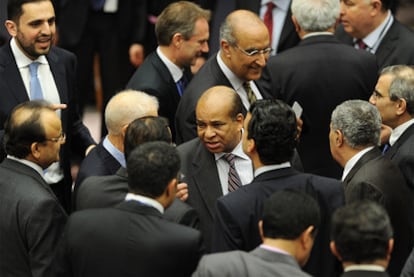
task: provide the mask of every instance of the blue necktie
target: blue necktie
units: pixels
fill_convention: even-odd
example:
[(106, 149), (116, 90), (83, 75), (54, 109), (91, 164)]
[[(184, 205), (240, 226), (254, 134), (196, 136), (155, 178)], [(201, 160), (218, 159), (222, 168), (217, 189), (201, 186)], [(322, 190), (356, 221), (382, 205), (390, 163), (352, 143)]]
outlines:
[(185, 77), (183, 75), (182, 78), (176, 82), (177, 89), (179, 93), (180, 96), (182, 96), (184, 92), (185, 88), (187, 84), (187, 81)]
[(90, 0), (90, 2), (91, 6), (94, 11), (99, 11), (103, 9), (105, 2), (105, 0)]
[(31, 100), (42, 99), (43, 99), (43, 95), (41, 85), (40, 87), (40, 82), (38, 78), (38, 68), (39, 62), (33, 62), (29, 65), (30, 75), (30, 94)]
[(392, 146), (388, 143), (386, 143), (383, 148), (382, 153), (383, 154), (385, 154), (391, 147)]

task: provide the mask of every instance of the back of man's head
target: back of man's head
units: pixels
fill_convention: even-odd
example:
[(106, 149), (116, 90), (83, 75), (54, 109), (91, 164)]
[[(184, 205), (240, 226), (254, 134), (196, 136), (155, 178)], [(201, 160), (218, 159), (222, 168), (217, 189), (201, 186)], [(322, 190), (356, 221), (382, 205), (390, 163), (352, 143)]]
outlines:
[(342, 262), (347, 262), (359, 264), (368, 264), (379, 260), (388, 259), (390, 248), (390, 244), (393, 234), (391, 223), (386, 211), (383, 207), (376, 203), (371, 201), (366, 200), (353, 203), (340, 208), (335, 212), (332, 219), (331, 244), (331, 248), (335, 247), (337, 254)]
[(356, 149), (368, 146), (375, 146), (379, 144), (381, 125), (382, 121), (379, 112), (375, 106), (366, 101), (360, 100), (348, 100), (336, 107), (331, 116), (331, 127), (333, 131), (340, 130), (343, 135), (347, 144), (352, 148)]
[(171, 144), (172, 140), (171, 132), (168, 126), (167, 118), (160, 117), (149, 116), (145, 117), (136, 119), (130, 123), (126, 131), (124, 142), (124, 154), (126, 159), (128, 159), (130, 153), (138, 146), (146, 142), (155, 141), (163, 141), (167, 143)]
[(156, 116), (158, 113), (159, 104), (157, 98), (140, 91), (130, 90), (127, 90), (120, 92), (113, 96), (108, 103), (105, 109), (105, 123), (109, 133), (113, 135), (121, 135), (123, 127), (127, 125), (135, 119), (146, 116)]
[(26, 158), (31, 152), (31, 144), (35, 142), (43, 142), (46, 138), (46, 134), (44, 124), (42, 120), (42, 114), (46, 112), (55, 112), (49, 107), (49, 103), (42, 101), (28, 101), (30, 102), (25, 102), (19, 105), (14, 108), (5, 124), (3, 143), (7, 154), (8, 154), (21, 159)]
[(313, 234), (315, 234), (320, 224), (320, 209), (316, 200), (311, 196), (304, 192), (292, 190), (280, 190), (271, 195), (264, 203), (263, 214), (263, 236), (267, 238), (293, 240), (298, 238), (308, 227), (313, 226)]
[(174, 146), (165, 142), (157, 141), (152, 142), (148, 142), (138, 146), (130, 154), (127, 161), (128, 183), (130, 191), (134, 193), (146, 196), (152, 198), (157, 198), (161, 196), (171, 181), (177, 177), (180, 166), (180, 158)]
[(261, 161), (264, 165), (279, 164), (290, 160), (293, 155), (294, 149), (296, 145), (297, 127), (296, 117), (292, 109), (286, 104), (279, 100), (273, 99), (267, 99), (263, 100), (258, 100), (251, 105), (249, 112), (251, 116), (247, 126), (248, 131), (247, 136), (248, 139), (254, 139), (255, 145)]
[(319, 32), (326, 31), (331, 28), (334, 28), (337, 21), (339, 17), (340, 9), (340, 2), (336, 0), (292, 0), (291, 8), (292, 14), (295, 18), (302, 29), (306, 32)]
[(403, 99), (406, 103), (406, 112), (413, 117), (414, 115), (414, 69), (412, 66), (402, 65), (394, 65), (386, 67), (381, 71), (381, 75), (392, 75), (392, 80), (389, 89), (389, 96), (392, 101), (397, 101)]

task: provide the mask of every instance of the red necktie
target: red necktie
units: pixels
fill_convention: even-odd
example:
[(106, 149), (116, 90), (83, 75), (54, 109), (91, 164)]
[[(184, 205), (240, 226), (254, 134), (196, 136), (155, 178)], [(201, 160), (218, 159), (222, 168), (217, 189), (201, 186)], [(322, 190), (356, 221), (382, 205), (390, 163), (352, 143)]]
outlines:
[(269, 30), (269, 34), (270, 42), (272, 42), (273, 24), (273, 10), (275, 6), (276, 5), (272, 2), (269, 2), (265, 5), (267, 5), (267, 9), (264, 15), (263, 22), (264, 20), (264, 23), (268, 29)]
[(355, 43), (357, 44), (359, 49), (365, 50), (367, 47), (367, 46), (362, 39), (357, 39)]

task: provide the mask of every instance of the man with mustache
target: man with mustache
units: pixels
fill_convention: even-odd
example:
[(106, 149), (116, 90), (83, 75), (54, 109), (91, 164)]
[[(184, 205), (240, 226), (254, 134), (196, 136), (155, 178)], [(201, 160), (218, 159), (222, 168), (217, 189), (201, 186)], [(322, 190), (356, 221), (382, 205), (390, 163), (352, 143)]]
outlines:
[[(74, 55), (62, 49), (52, 46), (53, 41), (56, 30), (54, 9), (51, 0), (9, 0), (8, 5), (8, 20), (4, 23), (12, 39), (0, 49), (0, 126), (3, 126), (6, 119), (14, 107), (23, 102), (36, 99), (43, 99), (53, 104), (55, 108), (64, 108), (58, 111), (62, 123), (63, 131), (66, 135), (66, 143), (62, 146), (60, 163), (54, 162), (45, 172), (45, 180), (52, 188), (63, 206), (68, 210), (70, 206), (71, 187), (72, 181), (70, 170), (70, 159), (71, 151), (75, 151), (82, 155), (86, 153), (93, 147), (94, 143), (89, 131), (83, 124), (78, 114), (78, 106), (76, 98), (76, 60)], [(0, 130), (0, 139), (4, 131)]]

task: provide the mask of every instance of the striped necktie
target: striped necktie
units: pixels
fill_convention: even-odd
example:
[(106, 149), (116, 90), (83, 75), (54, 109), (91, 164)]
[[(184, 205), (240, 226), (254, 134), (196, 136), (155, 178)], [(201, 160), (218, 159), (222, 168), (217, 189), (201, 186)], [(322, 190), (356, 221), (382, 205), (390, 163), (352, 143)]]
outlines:
[(223, 158), (229, 163), (228, 182), (228, 191), (231, 192), (236, 190), (242, 186), (242, 184), (239, 176), (236, 170), (235, 165), (235, 155), (231, 153), (227, 153), (223, 155)]

